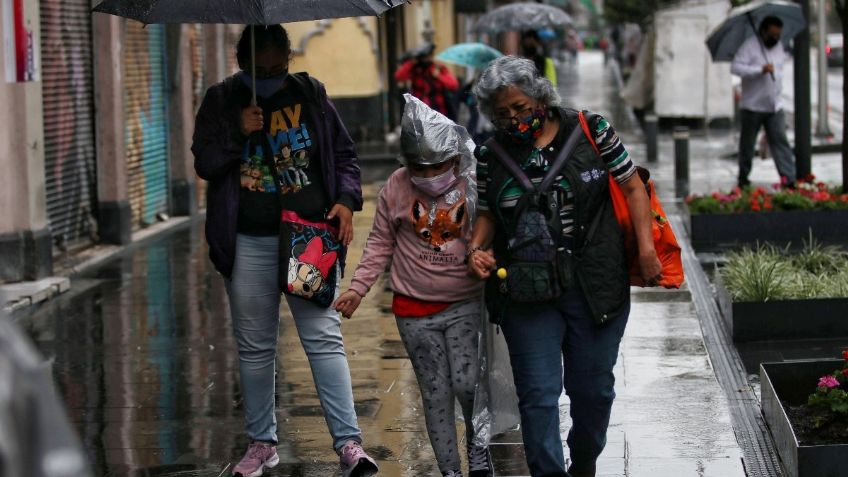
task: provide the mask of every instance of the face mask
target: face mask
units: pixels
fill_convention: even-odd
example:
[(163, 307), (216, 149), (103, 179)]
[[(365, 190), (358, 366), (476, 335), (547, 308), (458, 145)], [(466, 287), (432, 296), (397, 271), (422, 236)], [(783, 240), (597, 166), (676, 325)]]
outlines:
[[(269, 78), (256, 79), (256, 95), (264, 99), (268, 98), (272, 96), (281, 89), (284, 82), (288, 75), (288, 70)], [(241, 77), (243, 83), (249, 88), (253, 87), (251, 76), (247, 72), (242, 72)]]
[(505, 130), (515, 142), (522, 144), (529, 143), (539, 137), (542, 133), (546, 118), (545, 109), (536, 109), (530, 116), (518, 122), (518, 124), (513, 124)]
[(411, 176), (410, 178), (414, 186), (429, 196), (435, 198), (441, 196), (446, 192), (458, 181), (454, 173), (453, 168), (450, 168), (449, 170), (439, 175), (430, 178)]
[(773, 47), (778, 43), (779, 39), (772, 37), (767, 37), (764, 41), (765, 46), (769, 49)]

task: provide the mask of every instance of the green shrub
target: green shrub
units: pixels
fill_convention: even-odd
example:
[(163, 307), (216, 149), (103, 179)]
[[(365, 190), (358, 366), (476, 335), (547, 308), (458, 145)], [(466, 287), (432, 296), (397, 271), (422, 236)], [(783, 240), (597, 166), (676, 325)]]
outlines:
[(848, 297), (848, 254), (836, 247), (823, 245), (811, 237), (800, 253), (790, 253), (789, 248), (781, 249), (769, 244), (758, 244), (756, 248), (737, 251), (728, 254), (728, 262), (721, 270), (721, 277), (733, 300), (737, 302), (761, 302), (779, 300), (818, 298), (833, 298)]

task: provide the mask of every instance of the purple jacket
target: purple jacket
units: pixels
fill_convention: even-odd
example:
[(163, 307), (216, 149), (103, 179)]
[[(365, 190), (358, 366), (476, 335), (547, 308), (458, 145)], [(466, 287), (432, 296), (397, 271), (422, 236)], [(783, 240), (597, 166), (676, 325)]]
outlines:
[[(205, 228), (211, 259), (217, 270), (229, 278), (233, 268), (236, 246), (236, 231), (240, 191), (240, 163), (247, 138), (240, 131), (240, 111), (250, 103), (250, 90), (236, 77), (231, 77), (209, 88), (197, 114), (192, 149), (195, 159), (194, 166), (198, 176), (208, 181), (207, 198), (207, 216)], [(317, 92), (309, 90), (309, 96), (318, 96), (310, 109), (318, 143), (318, 153), (321, 163), (327, 195), (332, 203), (342, 204), (354, 211), (362, 210), (362, 198), (359, 165), (353, 142), (321, 83), (310, 79), (306, 73), (295, 73), (299, 81), (287, 80), (286, 87), (296, 87), (301, 84), (311, 84), (317, 86)]]

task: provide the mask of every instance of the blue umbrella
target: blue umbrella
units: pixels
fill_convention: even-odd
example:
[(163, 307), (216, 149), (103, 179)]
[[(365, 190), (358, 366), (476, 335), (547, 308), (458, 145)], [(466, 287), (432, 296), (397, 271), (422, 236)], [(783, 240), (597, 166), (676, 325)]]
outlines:
[(436, 59), (442, 61), (470, 67), (477, 69), (485, 69), (491, 61), (504, 55), (500, 51), (481, 43), (461, 43), (452, 46), (444, 50), (436, 56)]
[(774, 16), (782, 19), (783, 27), (781, 41), (786, 44), (799, 33), (807, 28), (807, 23), (799, 4), (778, 0), (758, 0), (737, 8), (732, 9), (724, 22), (714, 29), (707, 39), (706, 43), (714, 61), (719, 62), (732, 60), (740, 46), (751, 36), (757, 33), (757, 29), (764, 18), (768, 16)]

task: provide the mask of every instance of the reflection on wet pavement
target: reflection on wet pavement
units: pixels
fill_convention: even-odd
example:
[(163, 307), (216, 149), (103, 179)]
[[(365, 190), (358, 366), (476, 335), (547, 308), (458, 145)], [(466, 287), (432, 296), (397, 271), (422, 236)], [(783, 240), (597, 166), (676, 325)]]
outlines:
[[(130, 250), (125, 256), (73, 281), (72, 292), (36, 310), (24, 324), (42, 352), (53, 361), (55, 381), (99, 476), (226, 476), (245, 448), (237, 360), (223, 283), (209, 262), (201, 225), (196, 223), (154, 242)], [(739, 453), (729, 422), (727, 403), (714, 378), (692, 305), (677, 294), (666, 300), (636, 299), (616, 368), (617, 392), (607, 446), (599, 462), (598, 476), (744, 476)], [(352, 320), (342, 322), (365, 449), (379, 460), (382, 476), (405, 477), (438, 475), (425, 429), (416, 381), (389, 310), (390, 296), (379, 283)], [(287, 308), (283, 306), (277, 369), (277, 413), (281, 464), (266, 476), (330, 476), (338, 474), (338, 465), (314, 389), (310, 369)], [(561, 72), (565, 103), (602, 112), (621, 130), (626, 122), (599, 63)], [(496, 438), (493, 452), (498, 476), (528, 475), (518, 430)], [(368, 186), (364, 211), (355, 216), (356, 237), (347, 263), (357, 264), (373, 219), (377, 187)], [(562, 435), (570, 426), (566, 396), (562, 396)]]

